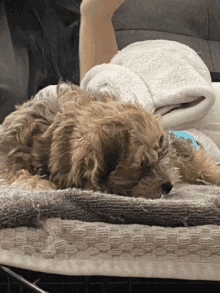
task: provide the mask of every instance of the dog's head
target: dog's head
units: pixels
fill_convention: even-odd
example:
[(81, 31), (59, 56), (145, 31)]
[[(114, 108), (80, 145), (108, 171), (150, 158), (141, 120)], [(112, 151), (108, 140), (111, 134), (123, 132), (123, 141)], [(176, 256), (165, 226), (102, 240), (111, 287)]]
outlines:
[(139, 103), (125, 102), (119, 102), (115, 98), (105, 95), (105, 99), (101, 100), (87, 99), (86, 102), (74, 107), (68, 107), (62, 112), (57, 115), (55, 125), (51, 147), (51, 154), (49, 163), (49, 167), (51, 174), (51, 180), (61, 187), (77, 187), (96, 190), (105, 191), (109, 193), (130, 196), (142, 196), (148, 198), (159, 198), (163, 194), (167, 194), (172, 189), (172, 185), (176, 180), (178, 174), (171, 162), (171, 157), (166, 155), (169, 147), (167, 138), (162, 128), (160, 117), (145, 111)]

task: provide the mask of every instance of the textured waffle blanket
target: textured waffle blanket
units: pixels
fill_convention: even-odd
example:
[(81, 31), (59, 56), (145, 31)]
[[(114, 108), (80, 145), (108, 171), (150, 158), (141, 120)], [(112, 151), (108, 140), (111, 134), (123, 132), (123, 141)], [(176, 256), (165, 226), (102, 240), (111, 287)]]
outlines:
[(47, 191), (27, 190), (2, 185), (0, 191), (0, 263), (41, 272), (71, 275), (95, 275), (172, 278), (199, 280), (220, 280), (220, 188), (213, 186), (180, 185), (173, 190), (168, 199), (148, 200), (141, 198), (130, 198), (75, 189), (69, 189), (57, 191)]

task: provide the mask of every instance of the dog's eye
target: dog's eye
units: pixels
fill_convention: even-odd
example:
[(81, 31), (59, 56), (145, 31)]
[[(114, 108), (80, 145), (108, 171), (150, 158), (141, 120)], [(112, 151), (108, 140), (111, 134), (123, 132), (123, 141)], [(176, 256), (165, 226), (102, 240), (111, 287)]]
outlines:
[(142, 162), (141, 164), (141, 168), (145, 171), (151, 171), (153, 168), (154, 167), (147, 162)]

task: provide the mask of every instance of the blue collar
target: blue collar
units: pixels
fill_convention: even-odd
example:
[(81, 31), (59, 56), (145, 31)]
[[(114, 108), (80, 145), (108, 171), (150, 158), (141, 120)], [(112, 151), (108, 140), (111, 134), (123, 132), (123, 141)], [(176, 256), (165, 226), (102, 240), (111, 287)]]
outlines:
[(185, 132), (179, 131), (172, 131), (176, 136), (185, 138), (186, 140), (188, 138), (192, 140), (194, 147), (198, 148), (198, 145), (194, 139), (191, 135)]

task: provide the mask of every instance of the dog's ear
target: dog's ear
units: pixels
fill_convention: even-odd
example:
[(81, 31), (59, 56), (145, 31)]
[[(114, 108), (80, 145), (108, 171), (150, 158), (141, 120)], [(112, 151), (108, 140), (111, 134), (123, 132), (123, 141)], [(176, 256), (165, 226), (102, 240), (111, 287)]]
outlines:
[(74, 186), (88, 189), (101, 190), (102, 183), (105, 182), (110, 174), (116, 167), (120, 160), (126, 155), (129, 142), (129, 133), (119, 122), (118, 125), (102, 125), (100, 129), (96, 129), (96, 131), (88, 132), (80, 137), (74, 131), (74, 138), (71, 139), (71, 169), (68, 175), (67, 182), (68, 180), (68, 186)]
[(106, 130), (104, 129), (101, 136), (100, 140), (101, 148), (101, 152), (103, 157), (104, 165), (104, 171), (101, 175), (99, 179), (100, 183), (104, 183), (107, 179), (111, 172), (115, 170), (120, 160), (123, 160), (126, 155), (128, 151), (129, 141), (129, 131), (125, 129), (124, 129), (122, 125), (118, 126), (112, 132), (110, 129), (110, 136), (108, 140), (108, 133), (106, 136)]

